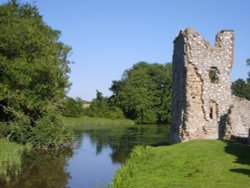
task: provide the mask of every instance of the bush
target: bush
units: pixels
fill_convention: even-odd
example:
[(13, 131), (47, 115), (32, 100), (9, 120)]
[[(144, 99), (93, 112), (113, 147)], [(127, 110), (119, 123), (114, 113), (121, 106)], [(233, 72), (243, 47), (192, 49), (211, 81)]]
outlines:
[(37, 125), (31, 129), (31, 136), (26, 140), (36, 147), (41, 148), (45, 148), (52, 147), (54, 148), (63, 147), (71, 141), (72, 137), (72, 135), (70, 131), (65, 129), (63, 124), (62, 117), (59, 115), (48, 115), (37, 121)]
[(74, 99), (69, 97), (65, 100), (62, 113), (64, 115), (62, 116), (69, 117), (79, 117), (83, 115), (84, 111), (82, 107), (83, 103), (83, 102), (80, 98)]
[(72, 138), (73, 131), (64, 128), (63, 120), (59, 113), (55, 112), (46, 115), (34, 123), (34, 126), (30, 126), (26, 121), (26, 123), (20, 119), (14, 121), (8, 122), (0, 122), (0, 138), (6, 138), (11, 141), (23, 144), (32, 144), (32, 147), (45, 149), (50, 148), (57, 148), (66, 146)]

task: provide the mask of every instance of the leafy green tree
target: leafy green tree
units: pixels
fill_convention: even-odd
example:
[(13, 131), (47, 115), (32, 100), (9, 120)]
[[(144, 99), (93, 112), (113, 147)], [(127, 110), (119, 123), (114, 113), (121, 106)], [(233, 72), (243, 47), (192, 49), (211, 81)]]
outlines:
[(83, 102), (80, 97), (75, 99), (68, 97), (67, 97), (64, 104), (62, 115), (63, 115), (67, 117), (78, 117), (82, 116), (84, 112), (83, 107)]
[[(39, 13), (37, 7), (29, 4), (19, 4), (16, 0), (12, 0), (5, 4), (0, 5), (0, 92), (0, 121), (10, 123), (15, 122), (15, 126), (26, 126), (27, 133), (31, 131), (33, 126), (35, 128), (42, 118), (49, 119), (53, 128), (56, 117), (52, 117), (57, 113), (51, 111), (57, 110), (62, 105), (66, 90), (70, 85), (68, 81), (68, 74), (70, 70), (68, 66), (70, 62), (66, 59), (70, 51), (69, 47), (59, 41), (60, 32), (51, 28), (43, 22), (42, 17)], [(9, 134), (10, 138), (17, 133)]]
[[(233, 81), (232, 88), (233, 94), (237, 96), (243, 98), (247, 98), (245, 99), (250, 100), (250, 71), (248, 74), (248, 78), (246, 80), (240, 79), (239, 79), (234, 82)], [(247, 65), (250, 66), (250, 59), (247, 59)]]
[(112, 97), (116, 105), (120, 107), (123, 111), (126, 117), (134, 120), (140, 123), (149, 123), (166, 122), (170, 122), (171, 94), (171, 86), (172, 80), (171, 76), (172, 70), (172, 65), (170, 64), (160, 65), (162, 64), (151, 64), (144, 62), (139, 62), (130, 69), (125, 71), (123, 75), (121, 80), (117, 81), (113, 81), (113, 84), (110, 89), (113, 93)]
[(233, 93), (234, 94), (239, 97), (248, 99), (249, 101), (250, 99), (250, 86), (249, 88), (250, 84), (249, 81), (246, 81), (242, 79), (240, 79), (236, 80), (232, 85)]
[(90, 108), (87, 109), (86, 115), (92, 117), (106, 118), (115, 119), (123, 119), (125, 118), (123, 113), (121, 109), (119, 107), (115, 106), (112, 99), (105, 97), (103, 97), (103, 95), (100, 91), (96, 91), (96, 99), (94, 99), (91, 103)]
[(96, 99), (95, 99), (92, 101), (89, 109), (87, 109), (87, 115), (91, 117), (104, 117), (106, 116), (106, 112), (107, 112), (109, 108), (108, 103), (108, 99), (102, 96), (104, 95), (99, 91), (97, 89), (96, 94)]

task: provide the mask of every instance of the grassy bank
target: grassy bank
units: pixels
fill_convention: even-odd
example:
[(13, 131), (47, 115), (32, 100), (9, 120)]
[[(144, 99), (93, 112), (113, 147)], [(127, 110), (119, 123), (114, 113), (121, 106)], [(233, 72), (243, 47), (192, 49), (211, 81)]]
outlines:
[(250, 187), (250, 147), (246, 145), (241, 144), (231, 141), (205, 140), (197, 140), (184, 143), (168, 146), (154, 148), (150, 147), (146, 149), (140, 147), (135, 149), (131, 157), (125, 166), (118, 170), (114, 178), (111, 188), (134, 187), (138, 188), (167, 187), (194, 187), (212, 188), (223, 187), (231, 188), (238, 187)]
[(73, 118), (65, 117), (64, 119), (64, 123), (66, 127), (78, 130), (84, 129), (84, 130), (88, 129), (92, 129), (97, 128), (99, 129), (103, 127), (112, 126), (131, 126), (136, 124), (133, 121), (125, 119), (118, 119), (120, 120), (114, 119), (116, 120), (101, 118), (83, 117), (77, 118)]

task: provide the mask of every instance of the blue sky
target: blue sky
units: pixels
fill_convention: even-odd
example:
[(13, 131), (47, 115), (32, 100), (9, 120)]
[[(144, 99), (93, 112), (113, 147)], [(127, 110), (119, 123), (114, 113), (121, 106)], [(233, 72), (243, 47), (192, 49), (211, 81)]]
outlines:
[[(119, 80), (126, 69), (131, 68), (134, 63), (141, 61), (146, 61), (150, 63), (164, 63), (172, 61), (173, 45), (173, 41), (180, 30), (187, 27), (195, 28), (213, 47), (216, 34), (221, 30), (226, 29), (231, 29), (235, 30), (235, 42), (234, 65), (231, 75), (232, 80), (239, 78), (246, 78), (250, 68), (246, 66), (246, 59), (250, 57), (250, 0), (146, 0), (39, 0), (35, 1), (24, 0), (21, 2), (34, 2), (38, 7), (46, 23), (55, 29), (61, 30), (62, 35), (60, 40), (72, 47), (72, 53), (69, 59), (75, 62), (71, 67), (70, 81), (72, 85), (71, 89), (68, 95), (72, 97), (80, 97), (86, 100), (90, 100), (95, 97), (96, 90), (102, 91), (105, 96), (111, 95), (109, 89), (113, 80)], [(1, 4), (6, 1), (0, 0)]]

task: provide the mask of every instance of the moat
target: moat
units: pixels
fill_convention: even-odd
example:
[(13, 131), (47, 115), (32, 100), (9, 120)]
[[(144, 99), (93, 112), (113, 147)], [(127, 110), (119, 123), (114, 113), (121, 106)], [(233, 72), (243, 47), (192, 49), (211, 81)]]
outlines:
[(38, 188), (51, 187), (59, 188), (64, 187), (77, 188), (84, 187), (86, 188), (106, 186), (110, 183), (115, 172), (127, 160), (132, 149), (137, 145), (150, 145), (152, 146), (167, 145), (168, 128), (165, 126), (147, 125), (149, 126), (105, 128), (86, 131), (78, 131), (75, 136), (74, 147), (73, 151), (60, 151), (56, 152), (34, 151), (23, 153), (21, 157), (21, 164), (16, 165), (11, 161), (5, 161), (6, 164), (9, 164), (6, 175), (0, 174), (0, 187), (24, 187), (28, 188), (34, 187)]

